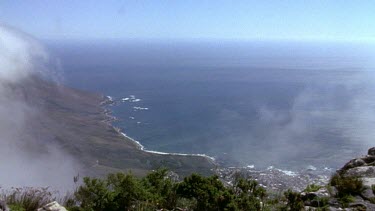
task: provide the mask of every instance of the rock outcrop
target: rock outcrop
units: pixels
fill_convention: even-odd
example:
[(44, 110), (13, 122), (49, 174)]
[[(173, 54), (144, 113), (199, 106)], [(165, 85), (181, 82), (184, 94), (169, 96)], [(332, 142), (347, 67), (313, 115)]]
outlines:
[(331, 183), (326, 186), (319, 187), (319, 190), (307, 191), (301, 193), (302, 198), (306, 206), (305, 210), (316, 210), (322, 205), (318, 202), (323, 202), (328, 210), (375, 210), (375, 147), (368, 149), (368, 154), (362, 157), (353, 159), (346, 163), (342, 168), (338, 170), (335, 176), (336, 182), (332, 179)]
[(40, 208), (36, 211), (67, 211), (65, 207), (62, 206), (55, 201), (52, 202), (47, 204), (41, 208)]

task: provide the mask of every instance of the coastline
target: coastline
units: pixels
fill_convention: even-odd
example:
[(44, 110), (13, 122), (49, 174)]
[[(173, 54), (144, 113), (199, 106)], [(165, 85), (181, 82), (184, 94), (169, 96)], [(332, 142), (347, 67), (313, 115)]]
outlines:
[(257, 169), (254, 165), (240, 166), (234, 166), (232, 167), (220, 165), (217, 160), (213, 157), (203, 154), (170, 153), (151, 150), (147, 150), (140, 142), (129, 136), (119, 128), (113, 125), (112, 122), (119, 120), (113, 115), (111, 110), (109, 107), (117, 104), (117, 101), (108, 96), (102, 96), (103, 100), (100, 104), (104, 118), (103, 121), (124, 139), (121, 139), (130, 143), (134, 144), (135, 148), (143, 152), (149, 153), (151, 155), (160, 155), (169, 156), (188, 157), (192, 158), (197, 157), (203, 158), (213, 165), (209, 169), (219, 176), (221, 180), (228, 184), (230, 184), (233, 180), (235, 175), (239, 173), (256, 179), (261, 185), (270, 190), (275, 191), (285, 190), (290, 187), (294, 190), (302, 190), (310, 183), (325, 185), (328, 180), (328, 176), (325, 174), (319, 174), (322, 172), (315, 169), (309, 169), (302, 171), (292, 171), (278, 168), (271, 166), (265, 169)]
[(126, 138), (129, 139), (135, 143), (139, 149), (145, 152), (152, 153), (152, 154), (167, 155), (187, 156), (198, 156), (207, 158), (214, 162), (215, 162), (215, 158), (207, 155), (205, 154), (196, 154), (178, 153), (172, 153), (149, 150), (146, 150), (142, 144), (138, 141), (132, 138), (125, 134), (126, 133), (121, 132), (121, 130), (117, 128), (114, 129), (119, 130), (118, 132)]
[(149, 153), (153, 154), (162, 155), (187, 156), (185, 157), (203, 157), (215, 163), (215, 158), (207, 155), (205, 154), (197, 154), (179, 153), (175, 153), (163, 152), (151, 150), (146, 150), (145, 148), (140, 142), (129, 136), (121, 130), (121, 128), (116, 127), (112, 125), (113, 120), (114, 121), (118, 121), (116, 117), (112, 115), (112, 111), (104, 107), (108, 106), (112, 106), (116, 104), (116, 103), (111, 96), (103, 96), (103, 100), (100, 104), (100, 106), (104, 109), (103, 113), (106, 117), (103, 121), (109, 125), (116, 131), (120, 134), (127, 139), (128, 139), (134, 143), (139, 150)]

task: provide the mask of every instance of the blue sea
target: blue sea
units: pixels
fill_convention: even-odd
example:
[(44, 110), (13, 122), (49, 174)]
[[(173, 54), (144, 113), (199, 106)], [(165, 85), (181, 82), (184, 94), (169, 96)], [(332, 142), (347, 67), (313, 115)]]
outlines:
[(114, 124), (149, 150), (166, 152), (205, 154), (214, 157), (220, 164), (228, 166), (242, 166), (253, 165), (259, 169), (271, 166), (286, 169), (297, 170), (307, 168), (338, 168), (354, 156), (365, 154), (367, 149), (375, 144), (375, 87), (373, 58), (374, 52), (372, 47), (364, 44), (354, 44), (311, 42), (278, 42), (180, 41), (136, 41), (80, 41), (48, 42), (50, 52), (59, 59), (63, 73), (63, 82), (70, 86), (111, 96), (118, 103), (110, 108), (119, 120)]

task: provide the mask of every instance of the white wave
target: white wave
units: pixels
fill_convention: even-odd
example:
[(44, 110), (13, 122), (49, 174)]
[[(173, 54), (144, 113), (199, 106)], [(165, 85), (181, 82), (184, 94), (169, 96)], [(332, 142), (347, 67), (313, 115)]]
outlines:
[(292, 176), (297, 176), (298, 174), (297, 173), (292, 171), (286, 170), (276, 169), (278, 170), (285, 174), (285, 175)]
[(266, 169), (269, 170), (276, 170), (285, 174), (285, 175), (292, 176), (293, 176), (293, 177), (298, 175), (298, 173), (288, 170), (284, 170), (276, 168), (274, 166), (270, 166)]
[(138, 98), (137, 99), (135, 95), (129, 95), (129, 97), (122, 98), (122, 102), (138, 102), (142, 100)]
[(120, 133), (120, 134), (134, 142), (140, 150), (150, 153), (162, 155), (169, 155), (186, 156), (198, 156), (207, 158), (213, 161), (215, 161), (215, 158), (212, 157), (205, 154), (194, 154), (176, 153), (171, 153), (148, 150), (145, 150), (144, 146), (138, 141), (126, 135), (125, 133), (121, 132)]
[(324, 170), (327, 171), (332, 171), (333, 169), (328, 167), (324, 167)]
[(135, 95), (129, 95), (129, 97), (125, 97), (120, 100), (123, 102), (133, 102), (131, 103), (135, 102), (138, 102), (142, 100), (140, 99), (135, 97)]
[(131, 116), (128, 118), (134, 120), (136, 118), (132, 116)]
[(312, 165), (309, 165), (305, 168), (308, 170), (316, 171), (318, 169), (316, 167)]
[(149, 108), (145, 107), (138, 107), (136, 106), (132, 108), (135, 110), (149, 110)]
[(256, 168), (255, 167), (254, 165), (248, 165), (245, 167), (252, 169)]

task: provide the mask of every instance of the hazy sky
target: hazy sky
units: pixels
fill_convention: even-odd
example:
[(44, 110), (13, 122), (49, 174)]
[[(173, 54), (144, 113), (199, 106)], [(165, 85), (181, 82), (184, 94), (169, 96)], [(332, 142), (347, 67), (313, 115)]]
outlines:
[(316, 0), (304, 1), (300, 0), (290, 1), (285, 0), (229, 1), (214, 0), (210, 1), (198, 0), (180, 0), (160, 1), (156, 0), (144, 1), (139, 0), (129, 1), (112, 0), (99, 1), (77, 0), (73, 1), (67, 0), (62, 1), (38, 0), (0, 0), (0, 21), (23, 30), (41, 39), (179, 39), (244, 39), (249, 40), (256, 39), (272, 39), (325, 40), (366, 41), (375, 40), (375, 1), (323, 0)]

